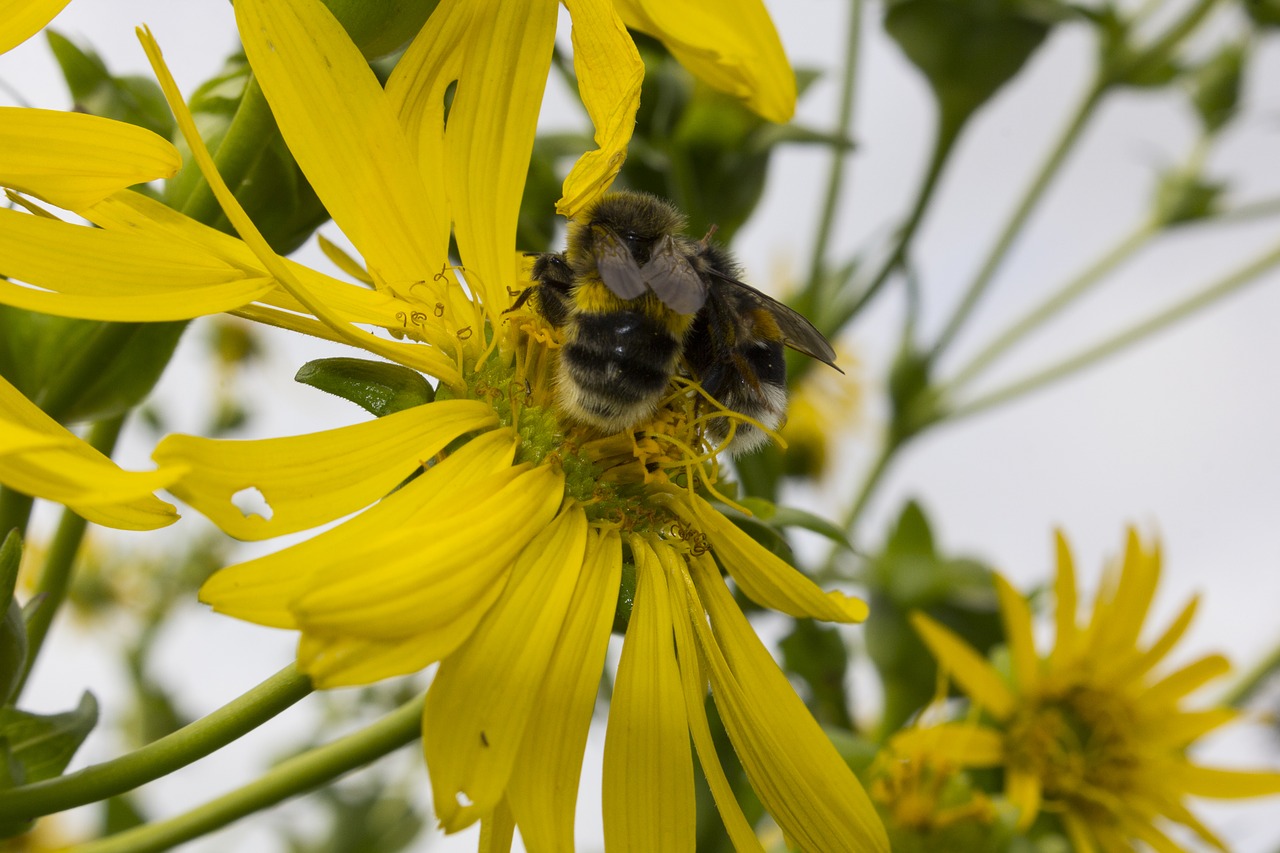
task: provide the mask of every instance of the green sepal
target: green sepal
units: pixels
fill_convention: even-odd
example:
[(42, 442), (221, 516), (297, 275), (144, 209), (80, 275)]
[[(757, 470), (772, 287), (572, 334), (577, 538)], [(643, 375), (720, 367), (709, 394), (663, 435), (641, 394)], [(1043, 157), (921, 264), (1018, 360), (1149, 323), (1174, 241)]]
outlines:
[(1246, 57), (1246, 46), (1242, 44), (1231, 44), (1223, 47), (1207, 61), (1193, 70), (1190, 81), (1192, 102), (1204, 125), (1206, 133), (1212, 134), (1218, 132), (1236, 115), (1239, 104), (1243, 69)]
[(82, 49), (54, 30), (45, 30), (45, 35), (70, 91), (78, 111), (117, 120), (145, 128), (167, 139), (172, 137), (176, 129), (175, 121), (158, 84), (150, 76), (112, 76), (103, 60), (91, 50)]
[(622, 563), (621, 576), (612, 629), (612, 633), (622, 636), (626, 633), (635, 600), (637, 581), (637, 572), (634, 560), (625, 558)]
[(28, 651), (28, 641), (25, 621), (22, 609), (14, 595), (22, 553), (22, 541), (17, 529), (10, 531), (0, 546), (0, 706), (8, 705), (22, 679)]
[(0, 374), (54, 418), (63, 421), (94, 421), (121, 414), (141, 402), (149, 394), (167, 364), (187, 323), (112, 323), (57, 317), (0, 305)]
[(1179, 225), (1210, 217), (1221, 211), (1220, 200), (1226, 187), (1224, 183), (1207, 181), (1197, 173), (1189, 173), (1175, 169), (1161, 175), (1157, 183), (1155, 200), (1156, 216), (1161, 223), (1167, 226)]
[(884, 22), (885, 30), (926, 78), (938, 103), (944, 125), (956, 128), (1020, 71), (1055, 24), (1071, 16), (1071, 10), (1056, 2), (1001, 2), (997, 0), (890, 0)]
[(355, 403), (376, 416), (380, 417), (434, 401), (435, 390), (422, 375), (411, 369), (400, 365), (353, 358), (326, 358), (308, 362), (296, 373), (295, 380)]
[(98, 703), (91, 693), (85, 691), (76, 709), (59, 714), (43, 715), (20, 711), (14, 708), (0, 708), (0, 742), (13, 760), (19, 764), (19, 784), (29, 784), (56, 777), (62, 773), (84, 740), (96, 725), (98, 718)]
[(324, 5), (331, 11), (366, 58), (374, 59), (391, 53), (404, 45), (416, 36), (438, 4), (438, 0), (323, 0)]
[(944, 411), (931, 377), (933, 366), (929, 354), (916, 349), (906, 340), (891, 368), (888, 385), (892, 414), (890, 429), (890, 441), (895, 445), (900, 445), (942, 418)]

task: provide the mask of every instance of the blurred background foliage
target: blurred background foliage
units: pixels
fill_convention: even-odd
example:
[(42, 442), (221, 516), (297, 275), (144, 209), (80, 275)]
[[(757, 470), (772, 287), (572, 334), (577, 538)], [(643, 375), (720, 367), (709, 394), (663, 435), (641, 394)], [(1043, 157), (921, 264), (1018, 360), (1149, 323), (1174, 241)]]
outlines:
[[(874, 761), (891, 736), (939, 696), (938, 670), (906, 616), (924, 610), (985, 654), (1000, 655), (1004, 637), (989, 565), (936, 542), (925, 505), (911, 500), (888, 528), (860, 541), (855, 523), (884, 470), (903, 447), (928, 429), (1005, 398), (965, 401), (959, 381), (939, 380), (937, 361), (980, 298), (1017, 232), (1086, 124), (1111, 92), (1126, 86), (1182, 91), (1201, 121), (1203, 140), (1190, 161), (1164, 170), (1146, 225), (970, 365), (975, 373), (1037, 324), (1099, 282), (1122, 258), (1161, 232), (1241, 215), (1224, 202), (1230, 188), (1204, 174), (1205, 154), (1240, 115), (1241, 87), (1259, 40), (1274, 37), (1280, 6), (1275, 0), (1243, 0), (1235, 11), (1233, 37), (1207, 56), (1187, 54), (1185, 44), (1223, 3), (1200, 0), (1175, 6), (1152, 38), (1150, 22), (1159, 5), (1074, 4), (1047, 0), (890, 0), (882, 6), (832, 4), (852, 21), (849, 53), (858, 46), (859, 26), (881, 26), (928, 85), (937, 111), (931, 152), (908, 213), (875, 242), (847, 255), (827, 251), (844, 160), (859, 153), (850, 113), (823, 127), (765, 122), (736, 101), (695, 81), (655, 39), (635, 35), (647, 71), (635, 135), (617, 184), (667, 197), (689, 214), (689, 233), (731, 244), (760, 204), (775, 152), (795, 145), (821, 149), (831, 158), (830, 185), (796, 189), (796, 198), (828, 196), (810, 269), (783, 295), (832, 339), (856, 332), (859, 315), (888, 286), (902, 289), (908, 306), (896, 361), (883, 383), (890, 413), (879, 458), (836, 522), (776, 505), (785, 487), (817, 482), (868, 393), (856, 369), (837, 379), (801, 359), (792, 364), (791, 454), (772, 448), (735, 461), (733, 497), (753, 514), (724, 509), (750, 535), (825, 583), (856, 584), (868, 594), (872, 614), (857, 642), (848, 631), (802, 619), (772, 626), (785, 670), (855, 770), (873, 775), (897, 851), (969, 850), (1050, 853), (1071, 849), (1051, 817), (1021, 836), (982, 792), (1000, 787), (979, 774), (939, 776), (936, 805), (977, 819), (921, 828), (893, 812), (894, 774)], [(997, 93), (1028, 66), (1056, 26), (1088, 26), (1097, 44), (1094, 81), (947, 325), (935, 339), (922, 339), (916, 321), (929, 284), (919, 280), (913, 240), (962, 134)], [(152, 658), (165, 628), (212, 571), (232, 558), (226, 541), (211, 535), (149, 555), (94, 538), (80, 555), (68, 597), (68, 617), (113, 639), (132, 689), (132, 704), (110, 715), (125, 746), (147, 744), (191, 721), (153, 672)], [(147, 399), (186, 324), (125, 325), (66, 320), (0, 307), (0, 373), (58, 419), (72, 423), (111, 421), (133, 411), (156, 437), (167, 432), (173, 415)], [(236, 164), (224, 177), (277, 251), (287, 253), (304, 244), (329, 218), (283, 143), (242, 55), (235, 52), (191, 97), (191, 110), (220, 163)], [(12, 535), (0, 550), (5, 642), (0, 668), (0, 770), (12, 785), (58, 775), (99, 718), (92, 695), (61, 715), (33, 715), (13, 707), (28, 666), (25, 628), (43, 603), (35, 567), (48, 555), (46, 543), (22, 544)], [(297, 853), (393, 853), (414, 848), (433, 819), (424, 809), (420, 770), (406, 764), (378, 767), (311, 797), (320, 822), (305, 831), (282, 819), (275, 824), (284, 849)], [(153, 80), (114, 73), (92, 49), (51, 30), (46, 34), (76, 109), (137, 124), (181, 143)], [(214, 399), (203, 435), (234, 435), (252, 421), (253, 399), (240, 380), (263, 352), (254, 328), (231, 318), (197, 324), (210, 373), (202, 379)], [(535, 253), (559, 246), (564, 228), (553, 209), (574, 156), (592, 146), (586, 121), (579, 132), (542, 132), (536, 141), (519, 222), (519, 248)], [(415, 379), (333, 359), (304, 366), (298, 380), (384, 414), (431, 395)], [(383, 78), (434, 3), (335, 3), (351, 31)], [(327, 741), (356, 714), (369, 717), (397, 706), (420, 685), (410, 680), (358, 691), (314, 696), (320, 719), (277, 759)], [(191, 162), (161, 189), (143, 188), (177, 209), (225, 231), (229, 226)], [(707, 708), (727, 775), (751, 820), (762, 814), (709, 701)], [(732, 850), (704, 782), (699, 784), (699, 851)], [(140, 800), (125, 796), (106, 803), (96, 820), (112, 832), (148, 819)], [(47, 849), (64, 837), (46, 826), (2, 843), (7, 851)], [(843, 76), (845, 102), (850, 100), (857, 58), (845, 69), (798, 69), (800, 98), (821, 75)], [(883, 701), (855, 704), (849, 687), (859, 666), (874, 673)], [(1256, 695), (1273, 673), (1274, 661), (1249, 674), (1235, 695), (1240, 703)], [(798, 530), (826, 544), (825, 562), (793, 546)], [(552, 70), (574, 87), (571, 60), (558, 48)], [(624, 584), (617, 627), (624, 627), (631, 600)]]

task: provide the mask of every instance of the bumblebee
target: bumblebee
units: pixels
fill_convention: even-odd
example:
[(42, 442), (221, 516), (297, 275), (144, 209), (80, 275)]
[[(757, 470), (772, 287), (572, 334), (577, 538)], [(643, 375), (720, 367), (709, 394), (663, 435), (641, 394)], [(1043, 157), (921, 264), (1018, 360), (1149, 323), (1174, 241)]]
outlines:
[[(563, 332), (556, 386), (557, 403), (570, 418), (606, 432), (619, 432), (650, 419), (675, 373), (685, 371), (725, 408), (746, 415), (773, 430), (783, 423), (786, 407), (785, 344), (838, 370), (832, 345), (802, 315), (739, 280), (739, 269), (729, 254), (706, 238), (696, 241), (682, 235), (687, 219), (670, 203), (646, 193), (619, 192), (606, 195), (570, 226), (565, 253), (539, 253), (532, 267), (533, 286), (518, 298), (517, 307), (532, 293), (543, 319)], [(738, 421), (728, 448), (733, 453), (753, 450), (767, 441), (765, 432)], [(730, 435), (729, 418), (710, 419), (707, 436), (718, 446)]]

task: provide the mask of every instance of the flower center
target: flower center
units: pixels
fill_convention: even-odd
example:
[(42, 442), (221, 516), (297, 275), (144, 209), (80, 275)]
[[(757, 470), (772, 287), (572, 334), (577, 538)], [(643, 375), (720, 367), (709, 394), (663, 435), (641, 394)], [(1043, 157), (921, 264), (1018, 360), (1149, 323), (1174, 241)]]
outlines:
[(1066, 802), (1074, 812), (1092, 814), (1097, 808), (1099, 819), (1114, 813), (1117, 805), (1123, 803), (1138, 786), (1135, 776), (1142, 763), (1137, 741), (1141, 733), (1131, 704), (1115, 692), (1074, 685), (1058, 693), (1047, 695), (1014, 718), (1006, 734), (1006, 750), (1011, 766), (1033, 773), (1041, 780), (1046, 801)]

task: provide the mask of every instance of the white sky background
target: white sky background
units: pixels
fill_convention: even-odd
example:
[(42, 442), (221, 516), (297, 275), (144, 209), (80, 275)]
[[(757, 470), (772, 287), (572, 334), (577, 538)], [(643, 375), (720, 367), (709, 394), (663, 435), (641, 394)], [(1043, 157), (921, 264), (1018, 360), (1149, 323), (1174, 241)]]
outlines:
[[(922, 499), (943, 550), (983, 557), (1026, 588), (1050, 577), (1052, 529), (1061, 525), (1072, 538), (1083, 582), (1092, 586), (1105, 558), (1118, 554), (1127, 522), (1163, 537), (1167, 570), (1156, 605), (1156, 621), (1166, 622), (1192, 593), (1205, 597), (1181, 656), (1222, 650), (1244, 669), (1280, 639), (1280, 538), (1276, 531), (1280, 496), (1280, 392), (1274, 379), (1280, 358), (1280, 274), (1272, 274), (1210, 310), (1101, 366), (1011, 405), (928, 434), (905, 450), (864, 517), (864, 542), (874, 547), (906, 498)], [(1144, 216), (1156, 171), (1184, 159), (1198, 133), (1193, 113), (1177, 91), (1113, 94), (1091, 126), (942, 370), (944, 377), (997, 332), (1091, 261)], [(925, 296), (924, 330), (935, 335), (1086, 85), (1093, 43), (1083, 26), (1061, 27), (1023, 73), (967, 130), (914, 251)], [(904, 216), (928, 152), (932, 107), (923, 82), (879, 29), (880, 9), (872, 5), (864, 35), (854, 156), (833, 247), (842, 259)], [(1160, 243), (1126, 266), (1102, 290), (1015, 354), (987, 387), (1073, 351), (1209, 283), (1280, 239), (1280, 217), (1249, 226), (1209, 227)], [(149, 23), (185, 92), (215, 72), (234, 39), (230, 5), (152, 0), (75, 0), (54, 25), (64, 35), (91, 42), (116, 73), (149, 73), (132, 27)], [(158, 665), (190, 713), (206, 713), (289, 662), (294, 637), (217, 617), (194, 605), (168, 637)], [(804, 273), (827, 167), (825, 155), (799, 147), (776, 156), (764, 204), (735, 246), (753, 283), (776, 292), (780, 270)], [(1230, 201), (1280, 196), (1280, 39), (1261, 43), (1245, 80), (1244, 118), (1226, 132), (1209, 161), (1212, 176), (1234, 181)], [(897, 333), (900, 301), (892, 296), (862, 316), (847, 338), (865, 363), (872, 404), (823, 494), (796, 494), (796, 501), (835, 519), (866, 464), (885, 416), (882, 385)], [(268, 370), (246, 383), (267, 408), (254, 424), (262, 435), (294, 433), (361, 419), (353, 407), (291, 382), (296, 367), (333, 349), (276, 336)], [(777, 22), (794, 65), (833, 69), (800, 104), (798, 120), (823, 129), (834, 123), (846, 4), (824, 0), (777, 1)], [(87, 686), (109, 705), (121, 687), (114, 657), (63, 621), (55, 631), (29, 692), (31, 710), (66, 710)], [(304, 707), (148, 792), (160, 816), (174, 814), (248, 779), (257, 760), (312, 717)], [(42, 38), (0, 57), (0, 78), (32, 105), (65, 109), (68, 98)], [(1202, 808), (1239, 851), (1267, 853), (1280, 845), (1274, 800), (1257, 806)], [(192, 849), (267, 851), (265, 826), (306, 816), (304, 807), (257, 817)], [(1217, 739), (1211, 756), (1239, 764), (1280, 766), (1275, 742), (1256, 730)], [(200, 354), (189, 339), (158, 392), (174, 411), (191, 413), (203, 405), (189, 378)], [(575, 125), (581, 120), (571, 99), (553, 87), (544, 116), (548, 125)], [(76, 764), (114, 756), (109, 737), (94, 734)], [(598, 806), (584, 804), (580, 837), (586, 843), (598, 830)], [(432, 844), (432, 850), (475, 849), (470, 838)], [(134, 464), (145, 468), (148, 448), (138, 447)]]

